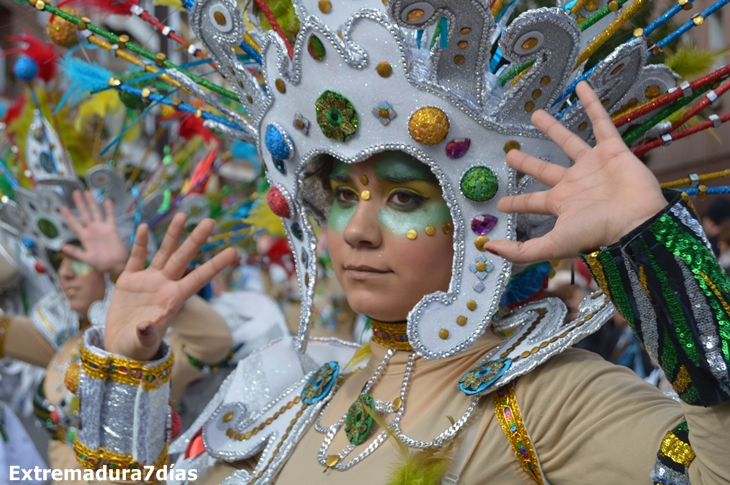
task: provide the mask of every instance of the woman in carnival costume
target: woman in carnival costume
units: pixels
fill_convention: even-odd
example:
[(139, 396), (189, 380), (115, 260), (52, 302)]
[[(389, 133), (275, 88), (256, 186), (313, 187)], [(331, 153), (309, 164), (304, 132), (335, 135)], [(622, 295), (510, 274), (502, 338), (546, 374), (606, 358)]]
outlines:
[[(161, 467), (169, 453), (178, 457), (167, 481), (236, 484), (346, 483), (350, 484), (603, 483), (719, 484), (730, 482), (728, 463), (730, 282), (715, 260), (688, 199), (677, 192), (662, 192), (652, 173), (631, 153), (607, 112), (642, 104), (677, 87), (674, 75), (662, 66), (645, 67), (648, 47), (640, 32), (585, 75), (591, 85), (577, 84), (578, 101), (556, 120), (560, 97), (575, 78), (572, 74), (614, 27), (600, 20), (581, 26), (562, 8), (530, 10), (505, 27), (483, 3), (469, 0), (358, 2), (300, 0), (294, 4), (301, 23), (294, 46), (272, 33), (260, 37), (264, 91), (233, 52), (244, 41), (243, 14), (232, 0), (187, 0), (192, 27), (246, 107), (249, 119), (220, 107), (242, 129), (218, 128), (257, 143), (272, 185), (268, 203), (284, 222), (295, 256), (303, 296), (299, 336), (275, 342), (244, 359), (189, 430), (171, 444), (165, 431), (151, 426), (165, 417), (168, 382), (158, 387), (120, 375), (119, 366), (138, 366), (153, 378), (172, 356), (163, 336), (176, 307), (225, 264), (226, 252), (177, 282), (202, 240), (192, 236), (173, 254), (171, 231), (149, 268), (144, 270), (146, 227), (140, 226), (129, 262), (118, 282), (104, 326), (84, 333), (79, 386), (81, 426), (74, 443), (79, 461), (87, 469)], [(311, 219), (326, 225), (331, 260), (352, 309), (372, 319), (370, 354), (342, 341), (306, 338), (317, 275)], [(565, 306), (556, 299), (534, 301), (498, 314), (510, 276), (528, 263), (573, 257), (581, 253), (601, 289), (584, 300), (576, 320), (564, 322)], [(616, 307), (672, 382), (679, 399), (669, 398), (627, 370), (570, 346), (609, 319)], [(519, 67), (513, 82), (501, 88), (489, 71), (490, 53)], [(446, 38), (426, 50), (417, 31), (437, 24)], [(642, 1), (616, 14), (619, 27)], [(206, 97), (192, 81), (176, 76), (191, 92)], [(601, 3), (604, 17), (620, 5)], [(121, 426), (120, 419), (134, 415), (133, 426)]]
[[(28, 317), (21, 315), (2, 315), (2, 355), (23, 361), (45, 369), (46, 373), (33, 398), (33, 409), (41, 424), (51, 435), (48, 454), (50, 467), (60, 469), (78, 467), (72, 447), (79, 422), (78, 398), (75, 394), (79, 375), (79, 342), (84, 332), (94, 325), (103, 324), (105, 313), (114, 290), (113, 280), (123, 271), (129, 252), (117, 226), (117, 209), (111, 200), (120, 194), (107, 193), (102, 210), (90, 192), (73, 191), (73, 200), (78, 216), (71, 211), (57, 189), (61, 185), (48, 182), (31, 192), (16, 187), (15, 201), (4, 201), (0, 216), (28, 241), (32, 239), (38, 259), (35, 267), (45, 269), (41, 275), (25, 275), (26, 279), (50, 276), (54, 288), (34, 305)], [(204, 363), (212, 365), (220, 363), (230, 351), (232, 339), (227, 323), (199, 297), (192, 295), (172, 318), (168, 339), (177, 352), (178, 359), (164, 370), (160, 378), (167, 381), (175, 376), (175, 384), (171, 386), (170, 402), (177, 406), (188, 384), (201, 377)], [(89, 172), (91, 179), (122, 180), (110, 167), (98, 167)], [(160, 426), (168, 426), (176, 435), (180, 430), (180, 418), (171, 414)], [(79, 183), (76, 179), (66, 179), (66, 189)], [(34, 234), (27, 227), (37, 227), (41, 231)], [(138, 370), (130, 366), (129, 372), (136, 374)], [(207, 323), (203, 329), (198, 323), (202, 321)]]

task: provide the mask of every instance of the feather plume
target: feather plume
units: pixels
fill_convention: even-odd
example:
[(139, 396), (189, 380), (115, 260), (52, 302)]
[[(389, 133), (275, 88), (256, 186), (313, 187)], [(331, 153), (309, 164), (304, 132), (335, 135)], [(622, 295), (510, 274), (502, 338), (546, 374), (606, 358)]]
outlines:
[(368, 359), (372, 354), (370, 343), (369, 341), (359, 347), (359, 348), (353, 356), (347, 363), (342, 370), (346, 370), (357, 367), (360, 363)]
[(72, 5), (81, 8), (89, 9), (99, 14), (114, 15), (119, 15), (130, 16), (132, 13), (130, 9), (132, 6), (138, 4), (138, 0), (69, 0), (58, 5)]
[(56, 108), (57, 112), (68, 101), (74, 106), (84, 94), (89, 92), (107, 87), (109, 79), (114, 76), (113, 72), (97, 64), (86, 62), (78, 58), (73, 57), (73, 52), (69, 52), (61, 61), (61, 69), (70, 82), (69, 87)]
[(675, 53), (668, 55), (665, 64), (683, 79), (692, 80), (710, 72), (717, 63), (730, 53), (730, 48), (719, 50), (706, 50), (697, 48), (694, 44), (689, 43), (680, 47)]
[(251, 225), (257, 230), (261, 230), (275, 237), (285, 237), (284, 227), (281, 218), (274, 214), (269, 207), (266, 201), (266, 196), (263, 195), (257, 199), (248, 215), (242, 222)]
[(58, 69), (58, 53), (56, 52), (52, 43), (47, 44), (31, 35), (28, 31), (18, 35), (8, 36), (8, 40), (24, 44), (25, 46), (8, 49), (2, 52), (2, 56), (21, 53), (34, 60), (39, 68), (38, 77), (44, 81), (49, 82), (54, 79)]

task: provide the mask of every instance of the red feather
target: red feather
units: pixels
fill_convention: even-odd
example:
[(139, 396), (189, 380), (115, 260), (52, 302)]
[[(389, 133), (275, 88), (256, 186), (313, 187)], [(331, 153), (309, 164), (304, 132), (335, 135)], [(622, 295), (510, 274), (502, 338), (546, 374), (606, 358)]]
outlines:
[(188, 141), (192, 139), (195, 135), (199, 135), (207, 144), (214, 140), (220, 144), (220, 139), (203, 125), (203, 120), (191, 114), (187, 114), (181, 118), (178, 131), (179, 135)]
[(72, 5), (81, 8), (88, 8), (98, 13), (110, 15), (121, 15), (128, 16), (133, 14), (130, 10), (132, 5), (138, 4), (138, 0), (69, 0), (58, 5)]
[(56, 75), (58, 68), (58, 61), (59, 53), (55, 51), (53, 44), (51, 43), (46, 44), (42, 41), (34, 37), (29, 32), (24, 32), (20, 35), (8, 36), (8, 40), (26, 44), (26, 46), (6, 50), (2, 55), (21, 53), (33, 59), (39, 65), (39, 72), (38, 77), (47, 82), (51, 81)]
[(26, 100), (24, 95), (22, 95), (17, 99), (13, 103), (7, 111), (4, 122), (8, 125), (18, 118), (21, 114)]
[(192, 191), (200, 194), (204, 193), (207, 181), (206, 178), (209, 174), (214, 162), (215, 162), (218, 150), (214, 149), (200, 162), (199, 162), (190, 178), (190, 186), (194, 188)]

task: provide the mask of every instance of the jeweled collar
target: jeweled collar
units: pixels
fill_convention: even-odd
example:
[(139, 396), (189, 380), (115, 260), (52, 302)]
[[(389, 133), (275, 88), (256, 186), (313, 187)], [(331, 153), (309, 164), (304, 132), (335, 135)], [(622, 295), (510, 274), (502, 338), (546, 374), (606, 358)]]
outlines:
[(370, 319), (373, 335), (372, 340), (377, 343), (385, 347), (397, 350), (414, 351), (408, 341), (407, 330), (407, 326), (406, 322), (392, 323), (386, 323)]

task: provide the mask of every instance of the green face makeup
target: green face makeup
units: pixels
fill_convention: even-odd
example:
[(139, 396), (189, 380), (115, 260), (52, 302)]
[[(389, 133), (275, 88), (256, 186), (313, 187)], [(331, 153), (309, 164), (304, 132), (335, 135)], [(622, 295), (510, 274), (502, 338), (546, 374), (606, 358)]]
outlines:
[[(441, 189), (435, 176), (428, 167), (405, 153), (399, 152), (386, 152), (376, 155), (374, 170), (377, 182), (367, 188), (372, 192), (381, 194), (378, 212), (378, 220), (390, 233), (401, 235), (406, 235), (411, 239), (415, 239), (415, 234), (423, 232), (432, 236), (436, 228), (440, 228), (451, 221), (449, 209), (441, 194)], [(351, 166), (337, 160), (330, 175), (332, 188), (341, 194), (335, 201), (330, 212), (328, 227), (342, 234), (354, 215), (358, 203), (362, 200), (356, 186)]]

